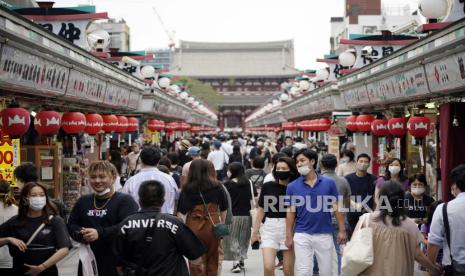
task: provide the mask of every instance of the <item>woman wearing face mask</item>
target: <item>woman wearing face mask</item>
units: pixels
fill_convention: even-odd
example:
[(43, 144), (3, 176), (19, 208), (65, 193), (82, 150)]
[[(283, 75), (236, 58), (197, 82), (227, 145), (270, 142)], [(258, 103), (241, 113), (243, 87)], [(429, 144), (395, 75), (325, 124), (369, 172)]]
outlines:
[[(113, 241), (118, 232), (118, 224), (128, 216), (138, 211), (138, 206), (131, 196), (119, 192), (115, 192), (113, 184), (117, 175), (116, 167), (108, 161), (96, 161), (89, 166), (88, 173), (90, 184), (94, 191), (94, 193), (80, 197), (72, 209), (68, 222), (68, 229), (71, 236), (74, 240), (84, 244), (89, 244), (95, 256), (99, 275), (117, 275), (116, 265), (117, 261), (112, 250)], [(82, 264), (79, 262), (78, 275), (82, 275)]]
[[(56, 264), (58, 262), (68, 255), (69, 249), (72, 245), (63, 219), (57, 215), (57, 210), (55, 205), (49, 201), (45, 188), (40, 184), (34, 182), (30, 182), (25, 185), (21, 192), (19, 203), (18, 214), (0, 226), (0, 237), (5, 237), (0, 239), (0, 246), (8, 244), (10, 248), (10, 252), (13, 258), (13, 266), (12, 275), (58, 275)], [(32, 234), (38, 230), (37, 235)]]
[[(293, 250), (289, 250), (285, 245), (286, 231), (286, 211), (284, 206), (279, 204), (285, 202), (281, 199), (286, 195), (286, 189), (288, 184), (298, 178), (300, 175), (295, 164), (294, 160), (288, 157), (280, 157), (277, 161), (272, 171), (275, 181), (264, 183), (259, 197), (257, 214), (252, 233), (251, 243), (260, 242), (262, 250), (264, 269), (264, 276), (275, 276), (275, 262), (277, 251), (282, 250), (284, 258), (283, 270), (285, 276), (289, 276), (293, 275), (294, 267), (294, 255)], [(265, 219), (262, 229), (261, 235), (259, 234), (261, 222)]]
[(407, 194), (406, 198), (408, 203), (407, 216), (414, 219), (417, 224), (423, 224), (427, 215), (427, 211), (430, 207), (434, 200), (434, 199), (426, 194), (426, 187), (427, 187), (425, 175), (421, 174), (416, 174), (409, 179), (410, 187), (410, 193)]
[[(230, 272), (239, 273), (244, 269), (244, 260), (247, 259), (247, 252), (251, 234), (250, 230), (252, 226), (252, 220), (250, 215), (250, 211), (253, 205), (254, 207), (253, 201), (256, 195), (256, 191), (252, 187), (250, 182), (245, 175), (245, 170), (243, 165), (238, 162), (233, 162), (228, 167), (227, 175), (229, 180), (224, 183), (224, 184), (231, 196), (233, 219), (230, 228), (230, 234), (224, 238), (224, 260), (233, 261), (233, 266)], [(254, 190), (254, 194), (252, 194), (252, 189)]]
[(386, 166), (385, 175), (378, 178), (376, 182), (375, 195), (375, 199), (376, 205), (377, 207), (379, 203), (378, 199), (379, 191), (386, 181), (392, 180), (396, 182), (401, 184), (405, 192), (409, 189), (409, 182), (407, 178), (404, 174), (404, 167), (400, 159), (394, 158), (387, 162)]
[(343, 153), (343, 157), (341, 161), (341, 164), (337, 167), (336, 171), (336, 175), (344, 177), (345, 176), (356, 172), (356, 168), (357, 164), (355, 161), (355, 157), (354, 153), (350, 150), (345, 150)]

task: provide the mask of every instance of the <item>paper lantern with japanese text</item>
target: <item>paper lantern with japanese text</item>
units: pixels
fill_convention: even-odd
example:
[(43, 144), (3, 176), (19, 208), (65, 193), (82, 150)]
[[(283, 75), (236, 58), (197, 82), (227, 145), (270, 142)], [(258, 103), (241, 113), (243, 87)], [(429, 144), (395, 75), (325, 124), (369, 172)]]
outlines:
[(133, 117), (129, 117), (128, 120), (128, 126), (126, 131), (129, 132), (134, 132), (138, 130), (139, 128), (139, 120), (137, 118)]
[(328, 131), (331, 127), (331, 120), (328, 118), (317, 119), (317, 126), (316, 130), (322, 132)]
[(1, 113), (2, 125), (3, 132), (8, 135), (16, 137), (25, 134), (28, 130), (31, 122), (29, 112), (25, 109), (17, 107), (12, 108), (8, 108), (4, 109)]
[(413, 136), (417, 138), (423, 138), (427, 136), (430, 132), (431, 128), (431, 122), (429, 118), (425, 117), (411, 117), (408, 121), (407, 126), (408, 132)]
[(371, 130), (373, 135), (376, 136), (388, 136), (390, 132), (389, 133), (388, 126), (388, 120), (386, 119), (375, 119), (371, 124)]
[(296, 126), (295, 122), (285, 122), (283, 123), (282, 124), (282, 129), (285, 130), (296, 130)]
[(151, 131), (160, 131), (165, 129), (165, 123), (162, 121), (151, 119), (147, 121), (147, 128)]
[(181, 124), (177, 122), (170, 122), (166, 124), (165, 129), (168, 131), (177, 131), (181, 130)]
[(71, 134), (77, 134), (84, 131), (84, 130), (86, 126), (86, 118), (84, 114), (79, 112), (69, 112), (64, 114), (63, 113), (62, 122), (62, 128), (66, 133)]
[(99, 133), (102, 129), (104, 124), (102, 116), (99, 114), (87, 114), (85, 115), (86, 119), (86, 126), (84, 130), (84, 132), (90, 135), (95, 135)]
[(394, 136), (398, 137), (406, 135), (407, 131), (406, 123), (406, 119), (404, 118), (397, 117), (395, 118), (391, 118), (388, 122), (388, 128), (390, 133)]
[(357, 124), (356, 125), (357, 120), (357, 116), (356, 115), (352, 115), (346, 118), (346, 128), (350, 131), (354, 132), (358, 131)]
[(123, 116), (117, 116), (118, 122), (117, 128), (116, 128), (115, 132), (120, 133), (126, 132), (126, 131), (128, 127), (128, 121), (127, 117)]
[(364, 114), (357, 116), (357, 117), (356, 121), (357, 131), (362, 132), (370, 132), (371, 130), (371, 124), (374, 120), (375, 119), (373, 115), (369, 114)]
[(103, 131), (107, 133), (115, 132), (118, 127), (118, 120), (117, 116), (113, 115), (103, 115), (103, 123), (104, 121), (103, 127)]
[(34, 119), (34, 126), (37, 132), (42, 135), (57, 135), (61, 126), (61, 117), (59, 113), (54, 111), (41, 111), (36, 114), (36, 115)]

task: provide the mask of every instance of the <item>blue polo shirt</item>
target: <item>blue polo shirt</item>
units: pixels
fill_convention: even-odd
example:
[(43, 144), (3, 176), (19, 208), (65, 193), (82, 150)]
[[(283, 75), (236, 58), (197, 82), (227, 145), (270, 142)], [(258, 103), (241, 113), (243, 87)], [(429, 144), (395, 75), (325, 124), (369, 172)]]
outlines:
[[(286, 198), (287, 203), (296, 207), (296, 219), (294, 232), (296, 233), (319, 234), (332, 233), (333, 231), (330, 208), (332, 209), (331, 199), (336, 200), (339, 195), (337, 189), (336, 183), (330, 178), (318, 174), (314, 188), (304, 182), (305, 178), (302, 176), (287, 185)], [(303, 199), (305, 200), (305, 205), (300, 201)]]

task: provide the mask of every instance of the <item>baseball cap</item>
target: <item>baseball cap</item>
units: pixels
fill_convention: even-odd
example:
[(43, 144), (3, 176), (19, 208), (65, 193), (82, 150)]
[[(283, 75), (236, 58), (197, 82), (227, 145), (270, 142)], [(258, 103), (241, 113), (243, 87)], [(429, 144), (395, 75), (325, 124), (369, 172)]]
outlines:
[(221, 148), (222, 144), (221, 141), (217, 140), (216, 139), (213, 143), (214, 147), (219, 148), (217, 149)]
[(192, 156), (199, 155), (201, 150), (199, 150), (201, 149), (195, 146), (191, 147), (190, 147), (187, 152), (186, 155), (188, 156)]

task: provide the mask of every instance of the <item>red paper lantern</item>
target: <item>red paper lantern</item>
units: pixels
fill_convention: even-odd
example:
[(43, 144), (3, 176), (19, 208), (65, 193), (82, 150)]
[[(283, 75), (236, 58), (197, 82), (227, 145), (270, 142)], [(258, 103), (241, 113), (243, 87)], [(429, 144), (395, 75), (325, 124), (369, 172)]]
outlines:
[(147, 121), (147, 128), (151, 131), (160, 131), (165, 129), (165, 123), (163, 121), (155, 120), (152, 119)]
[(407, 126), (409, 133), (413, 136), (417, 138), (421, 138), (425, 137), (430, 133), (431, 127), (431, 122), (429, 118), (425, 117), (411, 117), (408, 121)]
[(134, 132), (138, 130), (139, 128), (139, 120), (137, 118), (133, 117), (129, 117), (128, 120), (128, 126), (126, 131), (129, 132)]
[(201, 131), (201, 127), (197, 126), (192, 126), (190, 130), (191, 132), (195, 133), (196, 132), (200, 132)]
[(181, 123), (179, 123), (179, 130), (183, 131), (187, 131), (190, 130), (191, 126), (190, 124), (183, 122)]
[(61, 126), (60, 121), (61, 121), (61, 117), (59, 113), (54, 111), (41, 111), (36, 114), (34, 121), (34, 126), (37, 132), (42, 135), (53, 135), (58, 134), (59, 130)]
[(371, 130), (371, 124), (375, 119), (373, 115), (369, 114), (365, 114), (357, 116), (356, 122), (357, 130), (361, 132), (370, 132)]
[(357, 117), (356, 115), (352, 115), (346, 118), (346, 128), (350, 131), (354, 132), (358, 131), (358, 128), (356, 123), (357, 119)]
[(26, 133), (29, 128), (31, 122), (29, 113), (26, 109), (20, 108), (5, 108), (1, 113), (3, 129), (4, 134), (11, 136), (20, 136)]
[(86, 119), (86, 126), (84, 130), (84, 132), (90, 135), (95, 135), (99, 133), (102, 129), (104, 124), (103, 118), (101, 115), (97, 114), (87, 114), (85, 115)]
[(375, 136), (386, 136), (390, 134), (388, 127), (388, 120), (386, 119), (377, 119), (372, 122), (371, 127), (372, 134)]
[(286, 122), (282, 123), (282, 126), (283, 130), (295, 130), (296, 128), (296, 124), (293, 122)]
[(180, 123), (176, 122), (171, 122), (166, 124), (165, 129), (168, 131), (175, 131), (182, 130), (180, 129), (181, 127)]
[(62, 127), (65, 132), (69, 134), (76, 134), (82, 132), (86, 127), (86, 119), (85, 115), (79, 112), (70, 112), (63, 114), (62, 121)]
[(403, 136), (407, 133), (406, 120), (403, 118), (391, 118), (388, 122), (388, 127), (389, 131), (392, 135), (397, 137), (402, 136)]
[(120, 133), (126, 132), (126, 131), (128, 127), (128, 118), (124, 116), (117, 116), (118, 122), (117, 128), (116, 128), (115, 132)]
[(113, 115), (103, 115), (103, 128), (102, 128), (104, 132), (108, 133), (116, 131), (116, 130), (118, 127), (118, 121), (119, 123), (117, 116)]
[(317, 121), (317, 131), (321, 131), (323, 132), (328, 131), (331, 127), (331, 120), (327, 118), (323, 118), (318, 120)]

